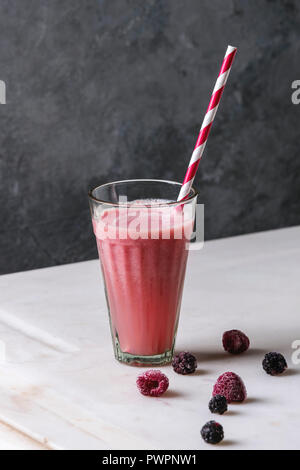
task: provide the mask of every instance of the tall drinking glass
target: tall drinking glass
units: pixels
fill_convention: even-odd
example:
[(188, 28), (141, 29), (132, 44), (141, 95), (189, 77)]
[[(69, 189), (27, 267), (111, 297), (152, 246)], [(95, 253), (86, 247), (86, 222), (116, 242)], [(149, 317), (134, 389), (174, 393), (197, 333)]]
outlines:
[(193, 188), (188, 197), (180, 203), (176, 201), (182, 184), (170, 181), (151, 180), (129, 180), (110, 183), (99, 186), (89, 192), (89, 197), (93, 227), (96, 238), (104, 282), (114, 351), (116, 359), (122, 362), (134, 364), (160, 365), (169, 363), (172, 359), (180, 309), (188, 252), (188, 245), (193, 229), (197, 193)]

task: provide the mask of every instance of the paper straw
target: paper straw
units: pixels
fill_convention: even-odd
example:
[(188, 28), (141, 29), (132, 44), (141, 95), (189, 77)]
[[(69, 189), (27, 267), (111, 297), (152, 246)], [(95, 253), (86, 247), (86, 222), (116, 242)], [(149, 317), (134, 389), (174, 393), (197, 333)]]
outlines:
[(212, 93), (211, 97), (198, 137), (189, 165), (177, 200), (178, 202), (187, 198), (191, 190), (194, 178), (204, 151), (211, 127), (217, 111), (231, 68), (237, 49), (236, 47), (228, 46), (221, 68)]

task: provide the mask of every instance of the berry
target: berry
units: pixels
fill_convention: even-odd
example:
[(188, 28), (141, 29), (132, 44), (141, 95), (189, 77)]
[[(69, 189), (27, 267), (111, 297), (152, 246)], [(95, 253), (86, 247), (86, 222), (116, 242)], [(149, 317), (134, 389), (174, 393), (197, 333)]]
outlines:
[(172, 363), (173, 368), (176, 373), (185, 375), (188, 374), (195, 372), (195, 371), (197, 367), (197, 360), (195, 356), (188, 352), (180, 352), (174, 356)]
[(216, 383), (213, 389), (213, 396), (222, 395), (226, 398), (228, 403), (235, 402), (241, 402), (245, 400), (247, 396), (246, 388), (241, 378), (236, 374), (232, 372), (226, 372), (218, 378)]
[(227, 411), (227, 401), (224, 395), (216, 395), (209, 401), (209, 405), (208, 406), (211, 413), (215, 413), (222, 414)]
[(137, 386), (140, 392), (144, 395), (157, 397), (162, 395), (168, 389), (169, 383), (167, 376), (158, 370), (149, 370), (144, 373), (138, 376), (137, 381), (136, 379)]
[(288, 367), (285, 359), (283, 355), (279, 353), (275, 352), (270, 352), (265, 355), (265, 356), (262, 363), (263, 367), (267, 374), (272, 375), (278, 375), (284, 372)]
[(225, 332), (222, 339), (224, 350), (232, 354), (239, 354), (246, 351), (249, 347), (250, 343), (249, 339), (242, 331), (233, 329)]
[(206, 442), (210, 444), (216, 444), (220, 442), (224, 437), (224, 433), (222, 425), (214, 421), (209, 421), (202, 427), (201, 431), (201, 435), (205, 442)]

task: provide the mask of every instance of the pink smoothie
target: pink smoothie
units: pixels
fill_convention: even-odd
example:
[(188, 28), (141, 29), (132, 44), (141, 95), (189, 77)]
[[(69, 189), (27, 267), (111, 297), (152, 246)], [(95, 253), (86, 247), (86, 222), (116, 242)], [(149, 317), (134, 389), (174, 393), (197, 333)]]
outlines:
[[(174, 338), (176, 332), (181, 301), (188, 252), (186, 248), (192, 229), (192, 219), (183, 222), (183, 214), (180, 209), (168, 206), (154, 208), (141, 207), (129, 208), (115, 208), (103, 211), (97, 220), (93, 219), (93, 225), (106, 286), (106, 290), (110, 313), (113, 336), (117, 338), (122, 351), (134, 355), (150, 356), (160, 354), (172, 349)], [(141, 204), (146, 201), (137, 201)]]

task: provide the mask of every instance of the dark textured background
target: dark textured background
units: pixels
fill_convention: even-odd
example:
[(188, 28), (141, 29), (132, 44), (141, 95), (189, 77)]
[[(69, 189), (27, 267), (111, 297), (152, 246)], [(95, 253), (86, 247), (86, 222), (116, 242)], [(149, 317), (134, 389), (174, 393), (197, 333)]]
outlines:
[(227, 43), (238, 47), (239, 51), (196, 180), (206, 212), (206, 239), (286, 226), (300, 223), (300, 182), (299, 127), (300, 107), (291, 103), (291, 82), (300, 78), (300, 1), (254, 0), (248, 1), (217, 0), (0, 0), (0, 78), (7, 84), (7, 105), (0, 105), (0, 273), (89, 259), (97, 256), (89, 219), (87, 189), (92, 185), (120, 178), (147, 177), (182, 180)]

